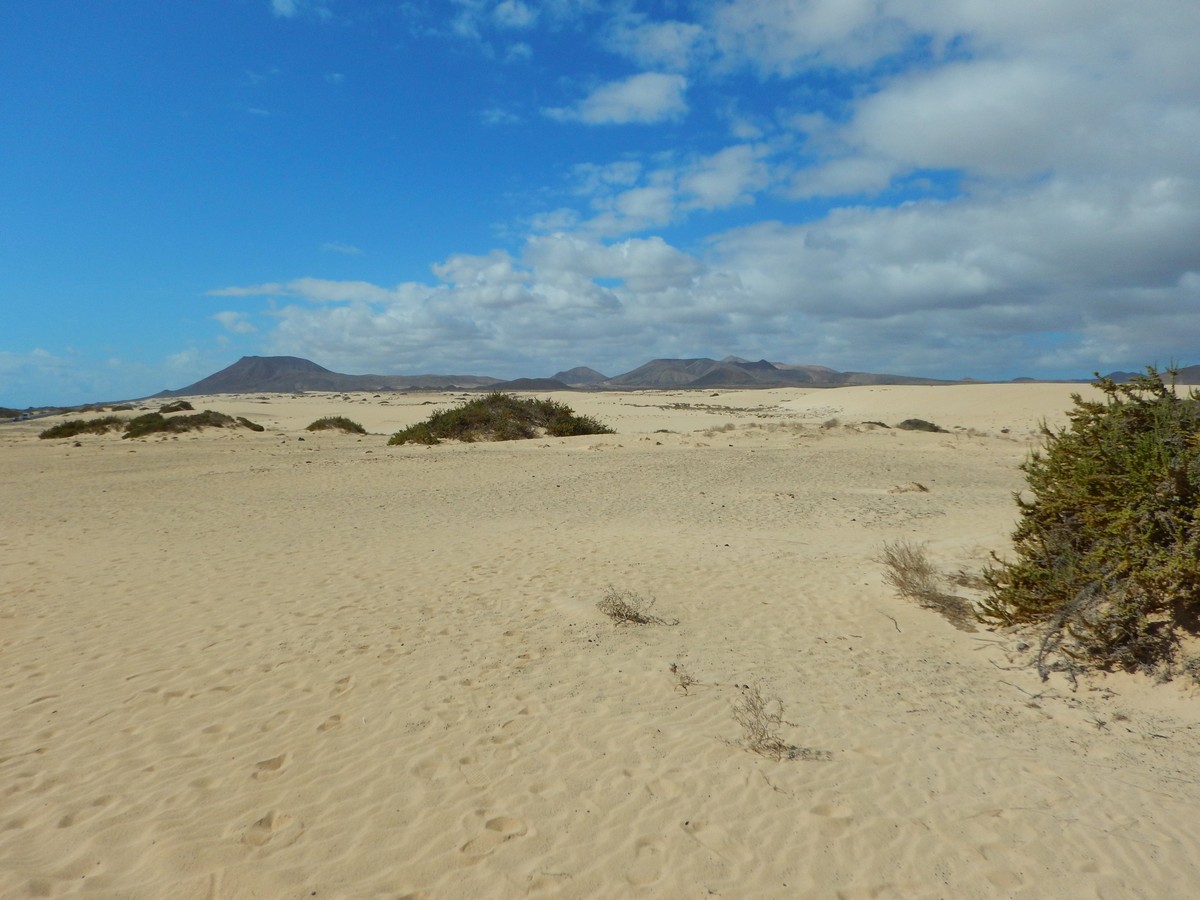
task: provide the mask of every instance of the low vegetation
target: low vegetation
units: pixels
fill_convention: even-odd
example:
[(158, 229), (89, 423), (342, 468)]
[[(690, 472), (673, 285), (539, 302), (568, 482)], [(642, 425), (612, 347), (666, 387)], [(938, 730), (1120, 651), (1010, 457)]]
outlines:
[(548, 436), (561, 437), (613, 433), (611, 429), (592, 417), (577, 415), (566, 405), (555, 401), (520, 398), (507, 394), (496, 392), (466, 402), (454, 408), (434, 414), (424, 421), (397, 432), (388, 440), (391, 445), (411, 443), (431, 445), (448, 439), (468, 442), (517, 440)]
[(1055, 431), (1043, 426), (1043, 447), (1022, 465), (1032, 497), (1017, 495), (1019, 521), (1013, 536), (1015, 560), (1000, 561), (983, 573), (991, 592), (980, 608), (984, 620), (1000, 625), (1034, 624), (1043, 634), (1038, 660), (1040, 672), (1079, 665), (1132, 670), (1168, 669), (1175, 662), (1183, 637), (1196, 634), (1200, 611), (1200, 396), (1193, 390), (1183, 397), (1154, 368), (1122, 385), (1101, 377), (1094, 385), (1104, 396), (1096, 402), (1074, 395), (1068, 426)]
[(885, 543), (879, 560), (884, 567), (884, 581), (896, 590), (900, 596), (913, 601), (922, 607), (936, 611), (961, 631), (975, 631), (976, 612), (972, 603), (967, 599), (944, 591), (941, 586), (942, 576), (929, 559), (924, 547), (904, 541)]
[(191, 403), (185, 400), (178, 400), (160, 407), (159, 412), (163, 414), (167, 414), (184, 411), (193, 411), (194, 407)]
[(931, 422), (917, 418), (911, 418), (898, 423), (896, 427), (903, 430), (923, 431), (937, 433), (948, 433), (947, 429), (945, 429)]
[(781, 735), (782, 726), (796, 727), (794, 723), (785, 720), (783, 702), (778, 698), (767, 699), (758, 685), (742, 685), (740, 698), (733, 705), (732, 712), (734, 720), (742, 727), (744, 734), (741, 744), (748, 750), (775, 760), (827, 760), (831, 758), (830, 752), (803, 747), (787, 742)]
[(122, 428), (127, 420), (118, 416), (110, 415), (85, 420), (79, 419), (64, 421), (44, 430), (37, 436), (41, 439), (53, 439), (68, 438), (86, 434), (102, 434)]
[(152, 412), (129, 419), (117, 416), (106, 416), (85, 420), (72, 420), (58, 424), (41, 432), (38, 438), (45, 439), (69, 438), (84, 434), (102, 434), (112, 431), (123, 430), (122, 438), (137, 438), (157, 433), (179, 433), (205, 427), (242, 427), (255, 431), (265, 431), (264, 427), (241, 417), (233, 417), (209, 410), (194, 415), (167, 417), (160, 412)]
[(654, 598), (646, 599), (632, 591), (626, 590), (622, 591), (610, 586), (605, 595), (597, 604), (599, 610), (619, 625), (677, 625), (679, 620), (668, 620), (653, 614), (651, 611), (656, 602)]
[(364, 435), (368, 433), (361, 424), (342, 416), (329, 416), (315, 420), (306, 427), (307, 431), (337, 430), (347, 433)]

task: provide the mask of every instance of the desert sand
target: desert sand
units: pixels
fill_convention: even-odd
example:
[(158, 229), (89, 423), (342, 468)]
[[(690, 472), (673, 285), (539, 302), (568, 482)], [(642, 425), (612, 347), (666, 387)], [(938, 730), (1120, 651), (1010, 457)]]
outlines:
[[(195, 404), (261, 422), (266, 432), (214, 430), (131, 442), (112, 435), (38, 441), (48, 419), (0, 426), (0, 897), (156, 898), (765, 897), (896, 898), (1193, 897), (1200, 882), (1200, 688), (1121, 673), (1040, 682), (1019, 634), (962, 630), (893, 594), (877, 559), (886, 541), (922, 542), (943, 571), (975, 570), (1009, 546), (1022, 460), (1037, 443), (1038, 422), (1063, 423), (1073, 385), (1010, 385), (557, 395), (616, 428), (616, 435), (488, 444), (387, 447), (386, 435), (454, 401), (454, 395), (244, 395), (192, 398)], [(732, 711), (748, 685), (783, 703), (782, 739), (802, 750), (797, 759), (772, 759), (747, 750)], [(656, 599), (654, 612), (677, 625), (615, 625), (596, 608), (609, 587)], [(367, 437), (302, 430), (319, 415), (347, 415), (373, 432)], [(940, 424), (946, 435), (884, 428), (912, 416)]]

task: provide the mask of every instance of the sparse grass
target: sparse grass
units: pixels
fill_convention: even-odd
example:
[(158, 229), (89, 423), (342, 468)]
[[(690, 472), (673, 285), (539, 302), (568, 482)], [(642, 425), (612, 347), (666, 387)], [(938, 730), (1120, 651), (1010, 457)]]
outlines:
[(367, 432), (361, 424), (342, 416), (327, 416), (314, 421), (306, 427), (306, 431), (337, 430), (347, 433), (365, 435)]
[(620, 591), (610, 585), (605, 595), (596, 605), (599, 610), (619, 625), (677, 625), (679, 620), (668, 620), (653, 614), (651, 611), (656, 602), (655, 598), (645, 599), (635, 592), (627, 590)]
[(413, 443), (432, 445), (448, 439), (468, 442), (520, 440), (545, 436), (560, 437), (613, 433), (612, 429), (590, 416), (576, 414), (566, 405), (555, 401), (516, 397), (508, 394), (494, 392), (472, 400), (451, 409), (433, 414), (426, 420), (397, 432), (388, 440), (390, 445)]
[(81, 419), (69, 420), (53, 426), (39, 433), (39, 439), (56, 439), (73, 437), (84, 434), (102, 434), (121, 428), (127, 420), (115, 415), (110, 415), (86, 420)]
[(185, 400), (179, 400), (163, 405), (158, 412), (165, 415), (166, 414), (184, 411), (193, 411), (194, 407), (191, 403)]
[(976, 611), (969, 600), (943, 591), (940, 586), (941, 575), (930, 561), (923, 546), (912, 544), (906, 541), (886, 542), (878, 561), (884, 566), (884, 582), (896, 590), (900, 596), (914, 601), (922, 607), (936, 611), (961, 631), (975, 631)]
[(801, 747), (788, 742), (779, 734), (783, 726), (798, 727), (785, 719), (782, 701), (777, 697), (766, 699), (758, 685), (746, 685), (741, 687), (741, 695), (732, 708), (733, 719), (743, 728), (745, 733), (741, 743), (747, 750), (775, 760), (827, 760), (831, 758), (830, 752)]

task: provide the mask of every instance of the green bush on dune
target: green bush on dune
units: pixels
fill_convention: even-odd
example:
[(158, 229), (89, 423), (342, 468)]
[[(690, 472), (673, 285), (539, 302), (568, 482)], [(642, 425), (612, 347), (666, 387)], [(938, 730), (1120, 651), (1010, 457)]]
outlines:
[(1181, 398), (1153, 367), (1123, 385), (1100, 377), (1094, 386), (1104, 394), (1103, 401), (1086, 401), (1074, 394), (1068, 427), (1053, 431), (1043, 425), (1044, 446), (1022, 465), (1033, 499), (1017, 497), (1020, 519), (1013, 536), (1016, 561), (1000, 562), (984, 573), (991, 593), (981, 606), (981, 618), (1000, 625), (1034, 623), (1044, 632), (1037, 663), (1045, 676), (1046, 660), (1052, 657), (1068, 668), (1077, 663), (1108, 668), (1152, 670), (1173, 661), (1183, 633), (1195, 633), (1200, 609), (1200, 397), (1195, 390)]
[(73, 437), (84, 434), (103, 434), (123, 427), (127, 420), (115, 415), (86, 419), (77, 419), (65, 421), (51, 427), (39, 433), (38, 438), (43, 439), (56, 439)]
[(305, 428), (309, 431), (338, 430), (348, 433), (364, 435), (368, 433), (361, 424), (342, 416), (327, 416), (314, 421)]
[(86, 420), (71, 420), (48, 428), (38, 435), (41, 439), (69, 438), (82, 434), (103, 434), (113, 430), (124, 430), (122, 438), (137, 438), (156, 433), (179, 433), (205, 427), (243, 427), (260, 432), (266, 430), (263, 426), (242, 417), (234, 417), (209, 410), (194, 415), (166, 417), (157, 411), (128, 419), (117, 416), (107, 416)]
[(388, 440), (391, 445), (414, 443), (431, 445), (447, 439), (469, 442), (482, 441), (503, 441), (533, 438), (545, 435), (558, 437), (613, 433), (611, 429), (592, 417), (577, 415), (567, 405), (550, 400), (523, 399), (507, 394), (494, 392), (447, 410), (436, 413), (424, 421), (397, 432)]

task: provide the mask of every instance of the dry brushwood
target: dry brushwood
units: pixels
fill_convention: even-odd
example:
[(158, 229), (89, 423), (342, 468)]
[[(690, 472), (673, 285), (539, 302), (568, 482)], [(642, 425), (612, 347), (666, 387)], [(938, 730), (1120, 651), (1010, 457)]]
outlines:
[(653, 597), (648, 600), (630, 590), (620, 591), (610, 586), (602, 600), (596, 605), (599, 610), (619, 625), (678, 625), (678, 619), (668, 620), (653, 614), (651, 610), (656, 601)]
[(929, 560), (923, 546), (914, 545), (905, 541), (898, 541), (893, 543), (885, 543), (879, 561), (885, 566), (884, 581), (895, 589), (901, 596), (916, 602), (922, 607), (938, 612), (960, 631), (975, 631), (976, 616), (973, 605), (965, 598), (943, 592), (939, 586), (939, 573)]
[(690, 686), (700, 683), (697, 680), (676, 663), (672, 663), (669, 668), (671, 674), (675, 676), (677, 689), (681, 689), (685, 695), (688, 694)]
[(733, 704), (733, 718), (746, 731), (742, 744), (746, 749), (775, 760), (828, 760), (831, 756), (830, 752), (801, 747), (788, 743), (780, 736), (779, 731), (783, 725), (797, 727), (784, 719), (782, 702), (777, 698), (768, 700), (763, 697), (761, 689), (756, 685), (743, 686), (740, 699)]

